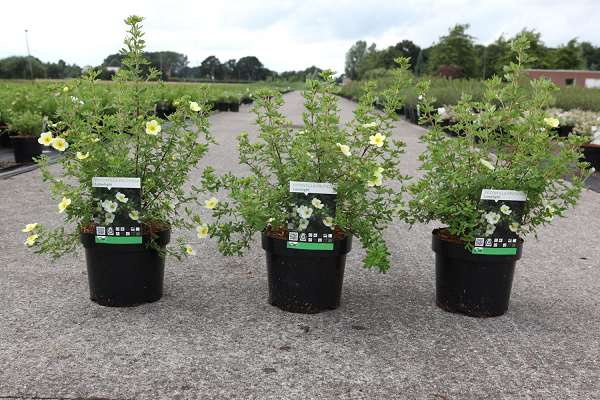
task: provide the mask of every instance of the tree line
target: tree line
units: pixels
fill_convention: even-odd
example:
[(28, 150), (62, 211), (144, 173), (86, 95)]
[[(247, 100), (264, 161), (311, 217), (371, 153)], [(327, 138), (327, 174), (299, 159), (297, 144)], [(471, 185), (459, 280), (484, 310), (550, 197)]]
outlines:
[(543, 69), (577, 69), (600, 70), (600, 47), (596, 47), (589, 42), (572, 39), (565, 44), (553, 48), (545, 45), (541, 38), (541, 34), (533, 30), (524, 29), (513, 37), (501, 36), (489, 45), (475, 43), (474, 37), (468, 34), (469, 24), (457, 24), (449, 29), (448, 34), (441, 36), (437, 42), (428, 48), (421, 48), (410, 40), (402, 40), (395, 45), (378, 51), (374, 43), (369, 46), (365, 41), (358, 41), (346, 52), (345, 74), (348, 78), (359, 79), (375, 77), (394, 67), (394, 59), (401, 56), (410, 58), (412, 71), (417, 75), (428, 74), (438, 75), (450, 78), (480, 78), (487, 79), (494, 75), (502, 75), (502, 68), (510, 59), (510, 43), (514, 38), (524, 35), (529, 39), (531, 55), (536, 59), (527, 67)]
[[(150, 62), (149, 66), (159, 70), (164, 81), (179, 80), (226, 81), (260, 81), (278, 79), (292, 81), (304, 81), (308, 78), (317, 76), (323, 70), (314, 66), (298, 71), (288, 71), (280, 73), (266, 68), (256, 56), (248, 56), (237, 59), (232, 59), (222, 62), (214, 55), (206, 57), (199, 66), (190, 67), (187, 55), (171, 51), (162, 51), (158, 52), (145, 52), (145, 56)], [(65, 79), (79, 76), (90, 67), (82, 68), (74, 64), (70, 65), (61, 60), (56, 63), (45, 63), (34, 57), (12, 56), (0, 60), (0, 79)], [(101, 65), (95, 68), (100, 71), (99, 79), (110, 79), (121, 65), (123, 55), (116, 53), (106, 57)]]

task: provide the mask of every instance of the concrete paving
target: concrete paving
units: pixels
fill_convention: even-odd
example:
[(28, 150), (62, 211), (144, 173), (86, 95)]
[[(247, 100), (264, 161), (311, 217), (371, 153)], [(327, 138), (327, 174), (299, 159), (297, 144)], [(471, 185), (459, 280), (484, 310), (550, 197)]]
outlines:
[[(355, 248), (348, 257), (341, 308), (316, 315), (288, 314), (267, 304), (266, 264), (259, 243), (244, 257), (225, 258), (219, 255), (211, 241), (197, 248), (197, 256), (180, 263), (169, 258), (165, 278), (165, 296), (161, 301), (133, 308), (105, 308), (89, 301), (85, 265), (81, 252), (55, 262), (33, 255), (24, 248), (21, 226), (34, 221), (56, 226), (60, 220), (55, 205), (36, 170), (0, 182), (0, 399), (431, 399), (600, 399), (600, 240), (600, 194), (587, 190), (569, 217), (539, 231), (539, 240), (528, 238), (516, 272), (509, 314), (493, 319), (476, 319), (447, 313), (434, 306), (434, 260), (430, 246), (432, 225), (409, 228), (398, 222), (386, 232), (395, 266), (386, 275), (361, 268), (362, 249)], [(243, 130), (256, 131), (247, 105), (238, 113), (220, 113), (210, 118), (219, 143), (202, 164), (238, 172), (235, 136)], [(402, 165), (406, 173), (415, 174), (423, 129), (399, 121), (395, 133), (407, 142), (407, 153)], [(299, 93), (286, 94), (285, 112), (298, 123), (302, 109)], [(350, 116), (354, 104), (342, 99), (340, 105), (345, 120)]]

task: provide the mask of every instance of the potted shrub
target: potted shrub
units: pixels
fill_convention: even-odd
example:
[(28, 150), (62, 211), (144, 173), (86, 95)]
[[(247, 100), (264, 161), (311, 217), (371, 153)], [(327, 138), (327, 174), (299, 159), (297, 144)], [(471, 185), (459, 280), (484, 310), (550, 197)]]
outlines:
[(241, 100), (241, 96), (239, 95), (231, 95), (227, 97), (228, 106), (228, 110), (232, 112), (239, 112), (239, 109)]
[[(48, 157), (42, 156), (39, 162), (43, 175), (58, 203), (57, 211), (65, 217), (65, 225), (51, 230), (33, 221), (22, 230), (29, 234), (25, 244), (38, 252), (57, 257), (70, 252), (81, 242), (85, 249), (91, 300), (106, 306), (127, 306), (159, 300), (162, 296), (165, 254), (178, 256), (193, 253), (193, 247), (183, 238), (179, 238), (175, 247), (165, 247), (170, 241), (172, 229), (192, 228), (198, 225), (199, 217), (191, 212), (191, 205), (198, 201), (198, 193), (186, 188), (188, 174), (200, 161), (212, 139), (208, 132), (208, 109), (204, 93), (200, 99), (180, 98), (176, 100), (177, 110), (164, 121), (154, 115), (154, 106), (159, 98), (147, 83), (160, 75), (143, 56), (144, 43), (140, 17), (132, 16), (125, 21), (129, 29), (125, 42), (123, 67), (114, 75), (111, 113), (106, 115), (104, 100), (98, 97), (98, 72), (92, 70), (83, 78), (63, 88), (58, 107), (58, 122), (49, 124), (50, 130), (40, 135), (40, 141), (63, 153), (60, 170), (48, 168)], [(72, 96), (81, 100), (72, 102)]]
[(225, 93), (224, 93), (218, 97), (214, 104), (214, 110), (224, 112), (229, 110), (228, 96), (229, 96), (226, 91)]
[(17, 163), (32, 163), (34, 157), (39, 157), (42, 153), (42, 146), (38, 141), (38, 136), (42, 132), (43, 126), (43, 118), (41, 114), (29, 111), (12, 113), (9, 123), (9, 129), (16, 135), (11, 137), (15, 161)]
[(597, 113), (586, 111), (577, 110), (574, 112), (575, 124), (572, 132), (585, 138), (585, 142), (582, 146), (582, 150), (585, 160), (593, 166), (596, 170), (600, 170), (600, 117)]
[(394, 211), (402, 202), (401, 190), (393, 187), (404, 178), (397, 167), (404, 143), (392, 138), (391, 131), (395, 110), (402, 101), (400, 94), (409, 84), (408, 61), (403, 59), (394, 84), (387, 92), (384, 113), (378, 112), (373, 108), (374, 95), (370, 86), (358, 105), (352, 121), (346, 126), (339, 126), (335, 81), (330, 71), (324, 72), (319, 80), (308, 80), (304, 94), (306, 111), (302, 128), (293, 127), (280, 111), (283, 101), (281, 93), (269, 89), (256, 92), (254, 110), (259, 128), (258, 139), (253, 142), (246, 133), (238, 137), (240, 163), (250, 168), (249, 176), (216, 175), (211, 167), (204, 170), (202, 188), (214, 194), (225, 188), (229, 193), (229, 199), (213, 199), (206, 205), (213, 210), (214, 221), (207, 225), (208, 232), (218, 240), (219, 248), (226, 255), (240, 254), (255, 243), (252, 238), (260, 232), (262, 248), (266, 251), (270, 304), (291, 312), (314, 313), (339, 307), (346, 255), (351, 250), (353, 235), (366, 247), (365, 267), (378, 269), (383, 272), (389, 268), (389, 255), (382, 232), (391, 220)]
[(409, 211), (400, 212), (410, 223), (439, 221), (444, 227), (433, 231), (432, 245), (436, 259), (436, 303), (442, 309), (471, 316), (486, 317), (502, 315), (507, 311), (515, 266), (522, 253), (523, 236), (550, 222), (575, 204), (583, 188), (583, 182), (589, 173), (587, 163), (579, 161), (582, 139), (575, 136), (560, 138), (552, 129), (558, 123), (543, 111), (552, 100), (552, 92), (556, 89), (550, 81), (542, 79), (529, 82), (524, 78), (522, 65), (529, 60), (526, 53), (528, 42), (521, 38), (511, 43), (517, 60), (505, 68), (504, 82), (499, 76), (486, 81), (482, 101), (474, 101), (466, 94), (454, 108), (454, 119), (465, 135), (450, 139), (440, 129), (441, 118), (432, 105), (435, 100), (427, 95), (428, 82), (420, 83), (422, 117), (433, 127), (423, 138), (428, 148), (421, 156), (423, 177), (408, 188), (413, 197), (409, 202)]

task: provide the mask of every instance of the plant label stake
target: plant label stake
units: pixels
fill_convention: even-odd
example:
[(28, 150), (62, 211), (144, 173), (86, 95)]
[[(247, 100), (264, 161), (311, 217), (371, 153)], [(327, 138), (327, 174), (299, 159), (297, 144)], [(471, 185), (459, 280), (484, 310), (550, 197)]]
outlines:
[(105, 244), (142, 244), (142, 237), (141, 226), (139, 222), (139, 213), (141, 206), (141, 179), (129, 177), (93, 177), (92, 182), (95, 206), (94, 215), (94, 222), (96, 223), (95, 242)]
[(288, 220), (288, 235), (287, 248), (291, 249), (332, 251), (334, 248), (333, 227), (336, 205), (336, 192), (331, 183), (311, 182), (290, 181), (290, 193), (292, 193), (293, 202)]
[(486, 220), (487, 228), (484, 235), (475, 239), (474, 247), (472, 251), (473, 254), (490, 255), (517, 255), (518, 239), (519, 241), (518, 232), (522, 222), (525, 204), (527, 197), (525, 193), (520, 191), (510, 190), (483, 189), (481, 193), (480, 203), (480, 208), (484, 211), (483, 218)]

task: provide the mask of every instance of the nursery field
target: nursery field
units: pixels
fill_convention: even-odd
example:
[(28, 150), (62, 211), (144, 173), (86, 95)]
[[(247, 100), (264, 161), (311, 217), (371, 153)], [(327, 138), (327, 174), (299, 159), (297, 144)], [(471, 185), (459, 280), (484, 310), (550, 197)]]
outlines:
[[(395, 222), (385, 232), (393, 262), (388, 274), (361, 268), (364, 252), (357, 241), (348, 256), (340, 308), (314, 315), (287, 313), (267, 303), (267, 273), (259, 236), (244, 257), (223, 257), (212, 240), (196, 246), (196, 255), (181, 262), (168, 257), (162, 300), (132, 308), (106, 308), (89, 301), (86, 267), (82, 251), (54, 262), (45, 257), (33, 257), (23, 243), (22, 227), (33, 220), (54, 227), (62, 220), (38, 170), (3, 180), (0, 192), (0, 212), (4, 219), (0, 229), (0, 343), (0, 397), (12, 399), (42, 398), (47, 399), (190, 399), (194, 398), (259, 399), (317, 398), (354, 399), (415, 398), (436, 400), (466, 398), (489, 399), (537, 398), (600, 398), (599, 327), (600, 249), (597, 245), (597, 227), (600, 222), (600, 194), (586, 189), (578, 206), (539, 231), (538, 239), (528, 237), (515, 274), (509, 313), (499, 318), (477, 319), (446, 312), (435, 306), (435, 271), (431, 243), (432, 224), (415, 225), (410, 231), (405, 223)], [(242, 105), (239, 113), (217, 113), (208, 118), (218, 143), (191, 174), (191, 184), (199, 182), (201, 169), (211, 165), (219, 172), (246, 173), (246, 169), (237, 163), (237, 134), (247, 130), (253, 138), (258, 129), (248, 105)], [(407, 148), (400, 167), (403, 173), (417, 176), (418, 156), (425, 148), (420, 139), (426, 129), (399, 120), (393, 127), (393, 138), (405, 140)], [(304, 109), (299, 92), (285, 94), (284, 114), (295, 124), (301, 124)], [(356, 104), (340, 98), (341, 119), (348, 121)]]
[[(476, 100), (481, 98), (483, 91), (483, 85), (482, 81), (473, 79), (455, 79), (451, 80), (437, 77), (425, 77), (424, 79), (431, 80), (431, 95), (436, 98), (436, 106), (456, 105), (463, 93), (471, 96)], [(600, 112), (600, 89), (591, 89), (575, 87), (562, 87), (554, 94), (555, 100), (554, 107), (566, 110), (578, 109), (588, 111), (593, 111)], [(364, 92), (363, 87), (365, 81), (352, 81), (342, 86), (340, 92), (345, 97), (356, 100), (360, 98)], [(379, 92), (390, 86), (392, 79), (389, 77), (383, 76), (373, 79)], [(412, 107), (416, 106), (418, 101), (414, 88), (406, 97), (405, 104)]]
[[(72, 86), (74, 81), (46, 80), (25, 81), (7, 80), (0, 80), (0, 128), (4, 126), (10, 128), (18, 133), (19, 129), (29, 129), (29, 125), (36, 124), (41, 125), (41, 120), (46, 116), (51, 117), (55, 114), (60, 95), (64, 89)], [(209, 100), (214, 104), (222, 102), (229, 104), (251, 102), (252, 96), (258, 89), (267, 87), (276, 88), (284, 92), (303, 87), (301, 83), (295, 82), (262, 82), (247, 83), (201, 83), (175, 82), (149, 83), (145, 84), (147, 90), (157, 94), (160, 99), (156, 107), (166, 109), (171, 108), (174, 100), (183, 96), (198, 97), (202, 93), (206, 93)], [(113, 94), (114, 83), (110, 81), (98, 81), (100, 93), (103, 103), (108, 104)]]

